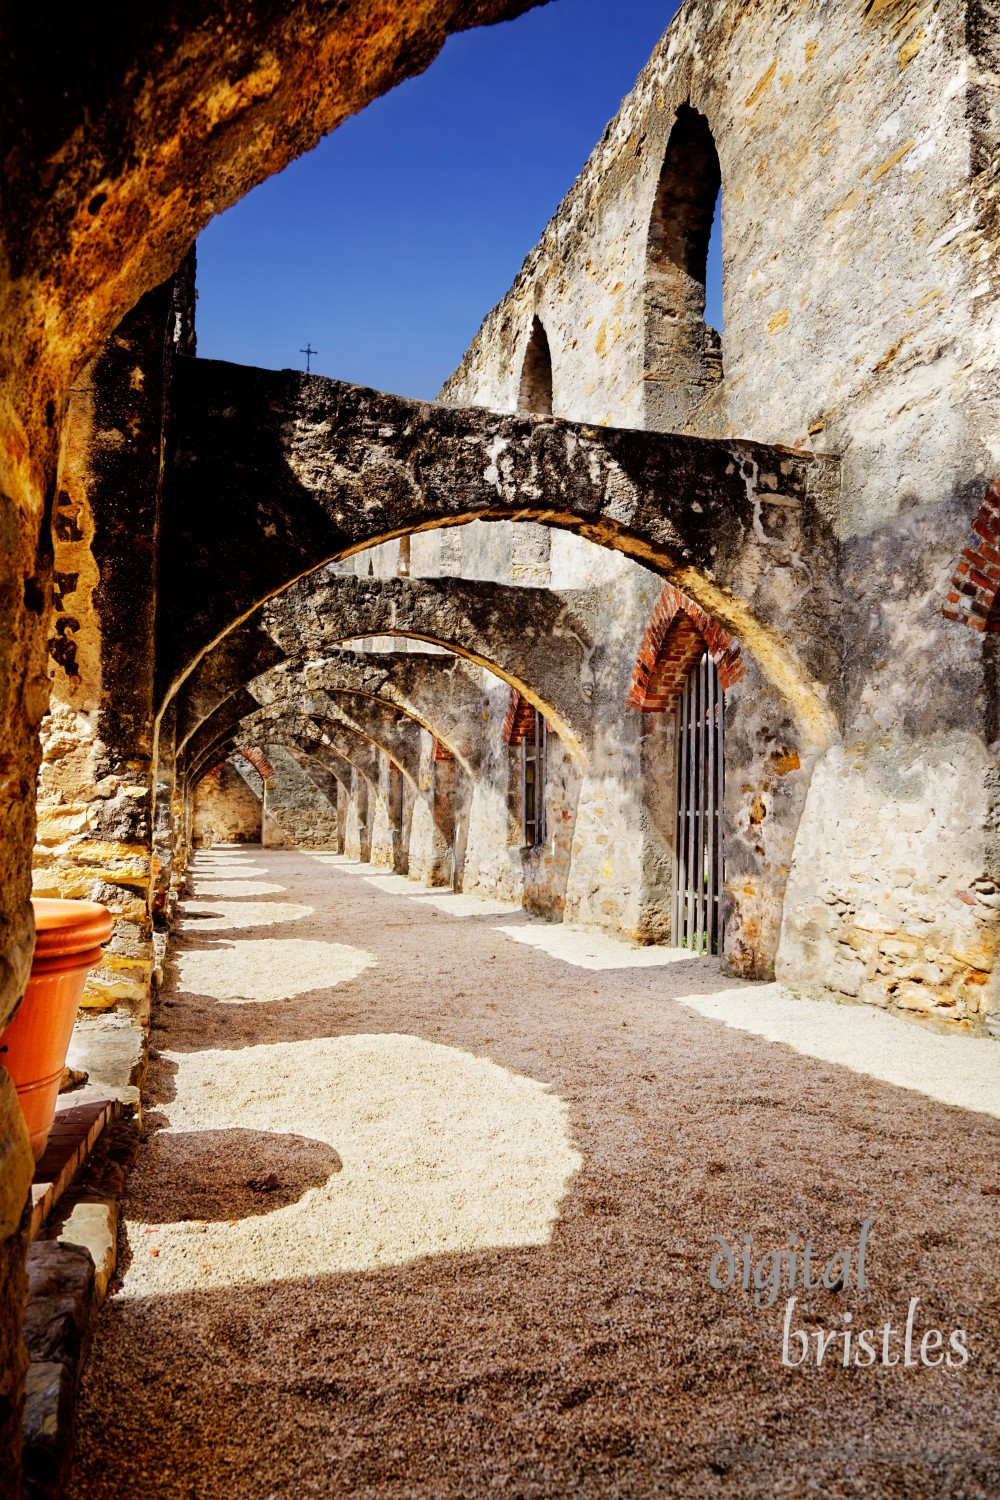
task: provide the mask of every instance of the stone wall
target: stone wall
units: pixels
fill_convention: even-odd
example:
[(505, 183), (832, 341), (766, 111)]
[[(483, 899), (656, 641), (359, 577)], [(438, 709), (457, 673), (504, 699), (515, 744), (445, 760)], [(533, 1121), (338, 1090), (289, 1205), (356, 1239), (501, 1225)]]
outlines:
[(230, 759), (199, 781), (194, 796), (194, 841), (197, 846), (210, 847), (215, 843), (260, 843), (262, 830), (262, 801)]
[(336, 805), (331, 803), (299, 761), (285, 746), (267, 741), (262, 748), (275, 773), (264, 782), (263, 825), (262, 842), (267, 847), (283, 847), (337, 849), (339, 835)]
[[(732, 967), (754, 973), (776, 951), (780, 976), (802, 988), (969, 1022), (1000, 1003), (994, 964), (1000, 884), (995, 837), (997, 690), (985, 625), (1000, 581), (991, 519), (979, 509), (1000, 462), (995, 361), (997, 313), (996, 112), (987, 101), (998, 42), (987, 8), (979, 3), (847, 5), (831, 2), (776, 15), (774, 8), (685, 4), (502, 303), (488, 317), (442, 399), (515, 411), (533, 327), (543, 326), (552, 363), (552, 411), (557, 418), (755, 438), (842, 458), (842, 490), (834, 514), (840, 566), (820, 570), (804, 552), (795, 562), (831, 609), (840, 664), (826, 679), (837, 731), (827, 743), (804, 736), (743, 641), (747, 675), (727, 696), (727, 871), (732, 905), (726, 955)], [(626, 726), (612, 768), (599, 726), (579, 801), (565, 914), (652, 932), (642, 892), (658, 885), (642, 849), (655, 801)], [(669, 276), (693, 270), (668, 243), (671, 224), (696, 222), (715, 186), (709, 140), (721, 175), (725, 313), (719, 359), (703, 329), (697, 284), (675, 326), (665, 315)], [(571, 587), (590, 574), (585, 543), (560, 535), (549, 560), (550, 578)], [(509, 536), (481, 546), (487, 569), (508, 563)], [(611, 640), (640, 624), (623, 601)], [(611, 850), (612, 878), (595, 868), (597, 850)], [(613, 559), (616, 578), (633, 565)], [(764, 537), (776, 519), (761, 512)]]

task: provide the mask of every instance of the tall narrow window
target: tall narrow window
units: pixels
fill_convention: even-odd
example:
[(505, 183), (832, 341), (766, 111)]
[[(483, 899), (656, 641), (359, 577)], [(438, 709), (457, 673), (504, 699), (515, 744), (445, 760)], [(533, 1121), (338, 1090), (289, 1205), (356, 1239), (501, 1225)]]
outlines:
[(549, 344), (545, 329), (536, 315), (533, 319), (523, 364), (519, 390), (518, 403), (519, 410), (542, 415), (551, 415), (553, 407), (553, 387), (552, 364)]
[(722, 816), (724, 780), (723, 694), (718, 672), (710, 654), (705, 652), (686, 678), (677, 708), (677, 819), (675, 853), (673, 942), (699, 952), (718, 953), (722, 943), (721, 903), (723, 887), (723, 855)]
[[(721, 335), (706, 322), (706, 286), (708, 279), (710, 242), (721, 283), (721, 172), (717, 150), (706, 118), (687, 104), (680, 106), (669, 138), (649, 224), (644, 299), (644, 369), (647, 425), (658, 430), (680, 429), (689, 421), (693, 408), (722, 373)], [(721, 321), (721, 295), (715, 295), (713, 313)], [(713, 224), (719, 222), (713, 242)]]
[(521, 743), (522, 789), (522, 829), (524, 846), (532, 847), (543, 845), (546, 841), (545, 793), (547, 728), (545, 718), (535, 710), (532, 715), (532, 723)]

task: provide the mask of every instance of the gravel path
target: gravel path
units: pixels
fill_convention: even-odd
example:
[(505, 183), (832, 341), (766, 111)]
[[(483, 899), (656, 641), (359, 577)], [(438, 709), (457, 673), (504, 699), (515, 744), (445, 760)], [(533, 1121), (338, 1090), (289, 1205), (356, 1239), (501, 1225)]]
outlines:
[[(432, 892), (336, 857), (228, 848), (201, 854), (167, 989), (155, 1017), (144, 1142), (128, 1188), (117, 1281), (100, 1317), (82, 1392), (72, 1498), (239, 1500), (384, 1497), (897, 1496), (994, 1496), (1000, 1492), (998, 1285), (1000, 1046), (928, 1035), (892, 1018), (789, 999), (774, 986), (732, 987), (709, 960), (653, 953), (535, 921), (512, 909)], [(810, 1336), (808, 1362), (782, 1366), (786, 1284), (769, 1308), (754, 1306), (754, 1291), (709, 1285), (715, 1235), (760, 1257), (811, 1240), (820, 1270), (837, 1249), (856, 1248), (863, 1219), (871, 1219), (864, 1289), (796, 1291), (790, 1327)], [(920, 1362), (921, 1335), (963, 1329), (971, 1358), (962, 1369)], [(913, 1365), (881, 1366), (882, 1325), (903, 1329), (914, 1297)], [(847, 1325), (875, 1331), (876, 1363), (864, 1369), (842, 1361)], [(838, 1331), (817, 1369), (817, 1335)]]

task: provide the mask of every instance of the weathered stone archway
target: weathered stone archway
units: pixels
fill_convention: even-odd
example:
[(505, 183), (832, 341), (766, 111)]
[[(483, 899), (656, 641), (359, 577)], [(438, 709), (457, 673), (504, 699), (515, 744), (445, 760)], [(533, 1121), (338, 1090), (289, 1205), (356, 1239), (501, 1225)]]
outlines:
[(482, 728), (486, 699), (465, 661), (451, 657), (405, 653), (372, 653), (368, 657), (348, 651), (336, 651), (325, 657), (289, 662), (253, 680), (249, 691), (263, 705), (290, 703), (318, 705), (326, 699), (367, 699), (385, 711), (405, 714), (442, 744), (470, 777), (474, 775), (482, 754)]
[[(557, 591), (459, 579), (357, 578), (322, 569), (291, 586), (222, 638), (199, 662), (179, 694), (182, 745), (190, 741), (201, 723), (229, 696), (283, 660), (298, 661), (306, 654), (325, 658), (345, 641), (383, 635), (426, 641), (481, 665), (514, 687), (545, 714), (578, 757), (590, 731), (591, 658), (593, 651), (591, 607), (588, 590)], [(365, 678), (384, 669), (371, 657)], [(402, 656), (392, 671), (411, 672)]]
[[(759, 444), (606, 428), (413, 402), (325, 379), (182, 359), (175, 384), (176, 452), (165, 489), (160, 548), (164, 608), (156, 676), (161, 704), (173, 694), (209, 649), (267, 600), (322, 564), (408, 532), (489, 519), (535, 520), (568, 529), (661, 571), (742, 639), (813, 742), (829, 741), (835, 724), (818, 682), (830, 681), (833, 649), (827, 611), (799, 560), (807, 551), (815, 568), (835, 569), (836, 543), (831, 521), (839, 472), (837, 461)], [(226, 556), (226, 589), (220, 590), (217, 558)]]

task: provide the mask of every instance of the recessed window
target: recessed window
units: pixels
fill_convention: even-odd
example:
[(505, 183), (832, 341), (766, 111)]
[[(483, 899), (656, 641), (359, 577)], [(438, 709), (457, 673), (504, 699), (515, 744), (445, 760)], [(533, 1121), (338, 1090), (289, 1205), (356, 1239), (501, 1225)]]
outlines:
[(649, 223), (644, 294), (644, 367), (647, 425), (660, 430), (677, 430), (687, 423), (695, 406), (722, 376), (722, 332), (705, 321), (711, 251), (713, 314), (721, 325), (721, 229), (721, 167), (708, 120), (689, 105), (680, 106), (670, 134)]
[(553, 407), (553, 390), (552, 363), (548, 338), (540, 319), (535, 315), (532, 323), (522, 369), (518, 400), (519, 410), (540, 415), (551, 415)]

